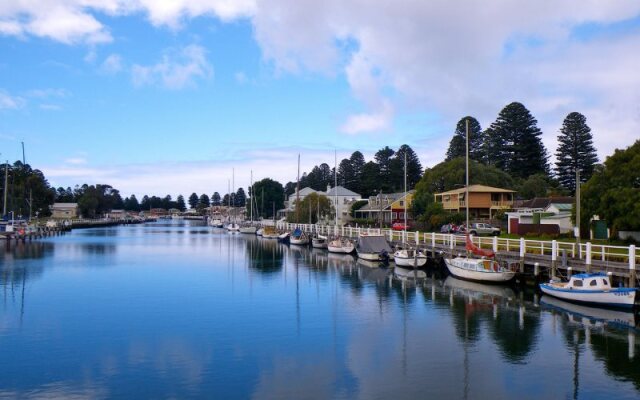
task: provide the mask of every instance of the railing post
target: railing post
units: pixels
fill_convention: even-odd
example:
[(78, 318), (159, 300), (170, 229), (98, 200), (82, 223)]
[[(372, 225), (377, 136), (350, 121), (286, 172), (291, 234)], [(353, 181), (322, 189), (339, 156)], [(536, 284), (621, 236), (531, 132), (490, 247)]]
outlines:
[[(454, 248), (454, 239), (455, 239), (453, 234), (450, 234), (450, 249), (453, 250)], [(452, 255), (453, 257), (453, 254)]]
[(520, 258), (523, 260), (525, 256), (526, 249), (526, 245), (525, 240), (522, 236), (520, 239), (520, 249), (519, 247), (520, 253)]
[(431, 236), (432, 249), (435, 249), (435, 245), (436, 241), (435, 233), (433, 232), (432, 231)]
[(586, 267), (586, 272), (590, 272), (592, 260), (592, 249), (591, 242), (587, 242), (586, 245), (586, 257), (585, 261)]
[(498, 251), (498, 238), (499, 237), (495, 236), (493, 238), (493, 251), (496, 252)]
[(415, 240), (417, 246), (419, 243), (419, 233), (417, 230), (415, 233)]
[(634, 245), (630, 245), (629, 248), (629, 287), (634, 288), (632, 287), (636, 287), (636, 246)]
[(555, 276), (557, 259), (558, 251), (558, 244), (556, 240), (552, 240), (552, 253), (551, 257), (552, 261), (551, 262), (552, 276)]

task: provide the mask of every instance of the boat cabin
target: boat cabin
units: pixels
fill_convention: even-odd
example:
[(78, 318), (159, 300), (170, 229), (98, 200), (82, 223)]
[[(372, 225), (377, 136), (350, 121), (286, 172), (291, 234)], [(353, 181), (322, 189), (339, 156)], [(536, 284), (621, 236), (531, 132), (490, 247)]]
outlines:
[(572, 276), (569, 281), (565, 286), (566, 289), (587, 290), (609, 290), (612, 288), (611, 286), (609, 277), (603, 273), (584, 273), (578, 274)]

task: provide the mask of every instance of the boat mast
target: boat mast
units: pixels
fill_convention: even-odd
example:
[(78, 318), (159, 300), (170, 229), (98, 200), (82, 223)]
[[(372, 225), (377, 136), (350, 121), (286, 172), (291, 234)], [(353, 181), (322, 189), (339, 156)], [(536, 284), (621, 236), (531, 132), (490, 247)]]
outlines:
[(253, 201), (254, 197), (253, 186), (252, 174), (252, 170), (251, 169), (250, 182), (251, 188), (250, 207), (250, 221), (253, 222)]
[(298, 165), (297, 176), (296, 195), (296, 223), (299, 223), (299, 210), (300, 206), (299, 201), (299, 185), (300, 165), (300, 154), (298, 154)]
[(337, 188), (337, 150), (334, 149), (334, 194), (335, 216), (335, 224), (337, 228), (338, 220), (338, 209)]
[(5, 167), (4, 191), (3, 214), (3, 217), (7, 215), (7, 202), (8, 182), (8, 160), (6, 160)]
[(467, 232), (470, 229), (469, 224), (469, 121), (468, 117), (465, 121), (466, 139), (465, 138), (466, 146), (466, 151), (465, 155), (466, 163), (466, 188), (465, 193), (466, 215), (466, 228)]
[(404, 217), (404, 229), (405, 233), (403, 235), (403, 245), (406, 234), (407, 226), (407, 155), (405, 150), (404, 155), (404, 207), (403, 211)]

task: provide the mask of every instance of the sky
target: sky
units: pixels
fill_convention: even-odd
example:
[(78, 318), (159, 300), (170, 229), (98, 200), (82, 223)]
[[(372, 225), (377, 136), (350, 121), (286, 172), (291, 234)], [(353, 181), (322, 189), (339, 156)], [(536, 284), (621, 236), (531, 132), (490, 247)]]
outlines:
[(333, 167), (335, 151), (339, 161), (359, 149), (369, 161), (378, 149), (409, 144), (427, 168), (442, 161), (458, 120), (468, 114), (477, 118), (483, 128), (490, 126), (504, 106), (516, 100), (524, 104), (538, 121), (548, 153), (553, 156), (564, 117), (575, 110), (586, 115), (600, 160), (640, 139), (640, 2), (635, 0), (489, 1), (429, 0), (14, 0), (0, 2), (0, 160), (21, 160), (24, 141), (26, 162), (42, 171), (54, 187), (101, 183), (113, 185), (124, 195), (166, 195), (227, 193), (232, 178), (234, 189), (269, 176), (283, 183), (296, 180), (298, 153), (303, 172), (324, 161)]

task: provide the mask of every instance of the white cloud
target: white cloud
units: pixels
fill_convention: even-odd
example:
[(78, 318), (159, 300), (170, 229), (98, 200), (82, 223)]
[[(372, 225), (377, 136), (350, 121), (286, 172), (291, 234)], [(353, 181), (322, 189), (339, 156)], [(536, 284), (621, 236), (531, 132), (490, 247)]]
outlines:
[(70, 158), (63, 160), (66, 162), (64, 163), (75, 165), (83, 165), (87, 163), (87, 161), (85, 158), (81, 157), (76, 157), (74, 158)]
[(206, 58), (206, 50), (202, 47), (198, 45), (190, 45), (181, 49), (167, 52), (159, 63), (149, 66), (133, 65), (132, 70), (132, 80), (136, 86), (154, 85), (159, 84), (169, 89), (181, 89), (189, 86), (193, 86), (196, 78), (209, 79), (213, 74), (213, 68)]
[(237, 83), (241, 84), (241, 85), (246, 83), (248, 79), (247, 78), (246, 74), (243, 72), (239, 71), (234, 74), (234, 77)]
[(61, 88), (46, 88), (44, 89), (33, 89), (26, 92), (25, 95), (29, 97), (41, 99), (49, 98), (53, 97), (62, 98), (68, 97), (72, 94), (68, 90)]
[(385, 102), (380, 110), (375, 112), (350, 115), (340, 129), (343, 133), (352, 134), (386, 131), (391, 128), (393, 117), (393, 108), (389, 102)]
[(52, 104), (42, 104), (38, 107), (40, 107), (40, 109), (50, 111), (57, 111), (62, 110), (62, 107), (60, 105)]
[(0, 89), (0, 110), (5, 109), (10, 109), (14, 110), (22, 108), (27, 103), (22, 97), (9, 95), (9, 93), (5, 91)]
[(100, 71), (107, 74), (115, 74), (119, 72), (123, 69), (122, 60), (121, 56), (117, 54), (111, 54), (104, 60), (100, 67)]

